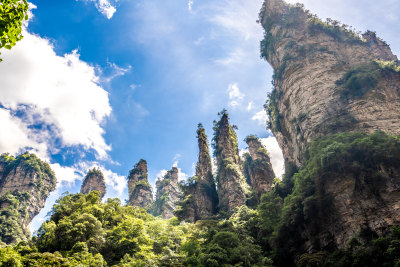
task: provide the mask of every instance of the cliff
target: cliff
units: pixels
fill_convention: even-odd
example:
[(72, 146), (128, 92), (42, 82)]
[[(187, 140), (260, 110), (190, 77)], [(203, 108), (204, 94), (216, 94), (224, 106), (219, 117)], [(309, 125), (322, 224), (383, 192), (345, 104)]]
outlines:
[(291, 186), (277, 192), (286, 199), (284, 204), (283, 227), (279, 233), (283, 253), (282, 260), (290, 254), (338, 248), (344, 248), (353, 235), (362, 240), (367, 236), (381, 236), (387, 234), (393, 226), (400, 224), (400, 162), (398, 137), (390, 137), (400, 134), (400, 70), (397, 59), (387, 44), (370, 31), (360, 36), (339, 22), (329, 19), (325, 22), (304, 10), (301, 5), (291, 6), (280, 0), (266, 0), (260, 14), (260, 21), (265, 30), (265, 38), (261, 43), (261, 55), (274, 67), (273, 90), (265, 106), (270, 117), (269, 126), (283, 151), (287, 167), (294, 163), (300, 171), (293, 176), (287, 175), (285, 183)]
[(178, 181), (178, 170), (176, 167), (172, 167), (172, 169), (167, 172), (163, 178), (156, 181), (156, 199), (151, 208), (151, 213), (156, 216), (160, 216), (164, 219), (168, 219), (172, 218), (177, 207), (177, 203), (179, 200), (181, 194)]
[(141, 159), (130, 172), (128, 177), (128, 181), (129, 199), (128, 201), (129, 205), (141, 207), (147, 209), (152, 205), (153, 199), (152, 188), (148, 181), (148, 176), (147, 163), (145, 160)]
[(187, 184), (182, 186), (183, 195), (178, 209), (175, 213), (180, 220), (188, 220), (193, 222), (211, 217), (215, 213), (218, 202), (218, 198), (215, 183), (212, 172), (212, 164), (208, 146), (207, 137), (203, 126), (199, 123), (197, 133), (199, 152), (198, 162), (196, 166), (196, 174)]
[(8, 244), (28, 239), (30, 235), (29, 232), (29, 225), (32, 220), (41, 210), (44, 206), (48, 195), (56, 188), (56, 178), (54, 173), (48, 164), (37, 158), (34, 154), (24, 153), (15, 158), (6, 154), (1, 155), (0, 160), (0, 223), (1, 227), (0, 232), (0, 240)]
[(241, 164), (238, 147), (237, 138), (234, 127), (229, 124), (229, 117), (225, 110), (218, 114), (221, 116), (219, 121), (214, 121), (214, 136), (213, 141), (214, 151), (216, 158), (218, 171), (216, 179), (217, 181), (219, 204), (219, 209), (224, 212), (231, 213), (233, 212), (235, 208), (245, 204), (246, 200), (245, 194), (248, 193), (249, 189), (242, 172)]
[(94, 168), (90, 170), (89, 170), (83, 181), (80, 192), (84, 194), (88, 194), (92, 191), (96, 191), (100, 192), (100, 198), (103, 198), (106, 193), (106, 188), (104, 176), (100, 169)]
[(246, 175), (249, 184), (254, 191), (257, 202), (259, 202), (261, 195), (270, 191), (273, 184), (275, 178), (275, 174), (272, 167), (268, 153), (266, 149), (258, 138), (254, 136), (248, 136), (245, 140), (248, 145), (249, 153), (245, 154), (244, 171)]
[(260, 14), (260, 21), (265, 30), (265, 37), (261, 45), (262, 55), (274, 69), (274, 89), (266, 106), (270, 117), (270, 126), (282, 149), (286, 162), (302, 163), (301, 155), (310, 141), (328, 134), (353, 131), (372, 133), (378, 130), (400, 135), (400, 76), (395, 65), (397, 58), (391, 51), (388, 45), (372, 32), (367, 32), (362, 37), (333, 20), (322, 21), (299, 6), (288, 5), (281, 0), (266, 0)]

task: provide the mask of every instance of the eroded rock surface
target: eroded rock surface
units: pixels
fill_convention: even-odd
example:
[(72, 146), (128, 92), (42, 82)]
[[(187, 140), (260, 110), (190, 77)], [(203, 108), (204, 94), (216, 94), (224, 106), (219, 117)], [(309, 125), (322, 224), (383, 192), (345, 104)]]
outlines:
[(153, 197), (152, 188), (148, 181), (148, 176), (147, 163), (145, 160), (141, 159), (130, 172), (128, 178), (129, 201), (129, 205), (141, 207), (148, 209), (151, 205), (153, 201)]
[(83, 181), (80, 192), (84, 194), (88, 194), (92, 191), (96, 191), (100, 192), (100, 198), (103, 198), (106, 193), (106, 188), (104, 176), (100, 169), (94, 168), (90, 170), (89, 170)]
[(214, 142), (214, 146), (218, 171), (217, 178), (219, 205), (220, 210), (231, 214), (235, 208), (246, 203), (245, 194), (248, 189), (241, 167), (242, 165), (239, 155), (236, 133), (233, 127), (229, 123), (228, 114), (224, 111), (220, 113), (221, 117), (219, 121), (215, 123), (214, 127), (215, 131)]
[(245, 171), (247, 174), (250, 186), (252, 187), (256, 195), (257, 203), (260, 199), (261, 195), (270, 191), (273, 184), (275, 178), (275, 174), (272, 167), (268, 153), (266, 149), (258, 138), (254, 136), (248, 136), (246, 139), (246, 143), (248, 144), (249, 154), (245, 155), (246, 157), (244, 165)]
[(157, 216), (161, 215), (162, 219), (168, 219), (172, 218), (177, 207), (177, 203), (180, 198), (180, 190), (178, 180), (178, 175), (179, 171), (176, 167), (172, 167), (172, 169), (167, 172), (163, 178), (156, 181), (156, 199), (151, 210), (153, 214)]
[[(397, 58), (391, 51), (388, 45), (372, 32), (368, 32), (363, 35), (363, 40), (356, 34), (342, 27), (336, 22), (324, 23), (299, 7), (288, 5), (283, 0), (266, 0), (260, 14), (260, 20), (265, 30), (265, 38), (262, 44), (262, 53), (275, 70), (274, 81), (275, 88), (270, 102), (271, 128), (281, 147), (286, 160), (301, 165), (301, 155), (308, 143), (318, 137), (334, 133), (350, 131), (357, 131), (369, 133), (379, 130), (395, 134), (400, 134), (400, 74), (384, 68), (375, 81), (365, 76), (349, 85), (355, 90), (346, 91), (340, 81), (352, 70), (364, 65), (371, 65), (374, 60), (389, 61), (397, 62)], [(374, 86), (358, 88), (371, 81)]]
[(5, 154), (1, 155), (0, 160), (0, 223), (1, 227), (0, 232), (0, 240), (8, 244), (17, 242), (23, 240), (29, 239), (29, 225), (32, 220), (41, 210), (44, 206), (48, 195), (56, 188), (56, 178), (54, 173), (48, 164), (42, 161), (33, 154), (25, 153), (15, 158)]
[[(303, 155), (308, 145), (313, 141), (321, 137), (343, 132), (360, 132), (370, 134), (379, 131), (400, 135), (400, 71), (397, 59), (387, 44), (372, 32), (367, 32), (361, 37), (332, 20), (327, 23), (323, 22), (299, 6), (288, 5), (283, 0), (266, 0), (260, 14), (260, 21), (265, 30), (265, 38), (262, 43), (262, 54), (274, 69), (274, 89), (267, 105), (270, 118), (270, 127), (276, 137), (283, 152), (286, 163), (293, 162), (300, 168), (307, 160)], [(318, 191), (314, 197), (324, 201), (329, 199), (332, 208), (320, 221), (306, 221), (298, 227), (297, 233), (306, 241), (304, 245), (306, 251), (345, 246), (351, 236), (367, 229), (381, 236), (394, 225), (399, 225), (400, 212), (399, 163), (389, 166), (373, 166), (372, 169), (378, 170), (382, 178), (378, 187), (371, 186), (375, 181), (370, 172), (358, 173), (336, 171), (330, 174), (321, 174), (321, 180), (325, 181), (318, 184)], [(316, 205), (316, 210), (322, 211), (325, 206)]]

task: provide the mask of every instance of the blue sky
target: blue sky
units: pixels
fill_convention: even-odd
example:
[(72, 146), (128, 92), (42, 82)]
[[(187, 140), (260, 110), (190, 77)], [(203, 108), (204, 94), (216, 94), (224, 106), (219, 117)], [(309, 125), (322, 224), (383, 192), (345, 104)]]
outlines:
[[(53, 165), (60, 184), (47, 202), (46, 207), (34, 221), (31, 228), (36, 230), (54, 202), (63, 191), (78, 192), (83, 177), (88, 168), (99, 165), (105, 173), (109, 197), (127, 198), (126, 177), (132, 166), (142, 158), (148, 161), (150, 181), (153, 185), (158, 175), (175, 164), (181, 169), (182, 177), (193, 175), (197, 156), (196, 127), (199, 122), (203, 122), (210, 141), (212, 137), (212, 123), (221, 109), (227, 108), (231, 116), (231, 122), (239, 127), (238, 135), (240, 149), (246, 149), (243, 139), (249, 134), (255, 134), (262, 138), (271, 154), (275, 169), (280, 173), (281, 156), (275, 140), (265, 129), (266, 116), (262, 106), (271, 88), (272, 70), (259, 56), (259, 44), (263, 34), (261, 26), (256, 22), (262, 0), (207, 0), (201, 1), (171, 0), (167, 1), (155, 0), (66, 0), (60, 1), (34, 0), (33, 16), (27, 24), (23, 39), (12, 51), (2, 51), (3, 61), (0, 65), (0, 89), (0, 119), (5, 126), (0, 131), (0, 152), (16, 154), (29, 149)], [(306, 7), (323, 18), (332, 17), (363, 31), (369, 29), (377, 31), (379, 36), (388, 42), (397, 55), (400, 50), (399, 26), (400, 22), (400, 3), (396, 0), (371, 1), (327, 0), (303, 0)]]

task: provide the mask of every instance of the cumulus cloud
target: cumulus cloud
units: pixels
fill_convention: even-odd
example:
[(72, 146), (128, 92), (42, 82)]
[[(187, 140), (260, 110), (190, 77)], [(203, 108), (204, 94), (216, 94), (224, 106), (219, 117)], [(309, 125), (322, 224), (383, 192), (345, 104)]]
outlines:
[(251, 119), (255, 121), (260, 125), (266, 125), (266, 123), (268, 119), (268, 117), (266, 111), (263, 109), (261, 110), (255, 114), (253, 115)]
[(272, 166), (276, 176), (281, 178), (284, 173), (284, 160), (282, 152), (277, 141), (275, 137), (268, 137), (266, 138), (261, 138), (262, 143), (266, 148), (270, 156)]
[(111, 19), (116, 11), (115, 2), (117, 1), (101, 0), (84, 0), (82, 1), (90, 2), (94, 2), (96, 7), (99, 12), (109, 19)]
[(242, 101), (245, 96), (243, 93), (241, 93), (237, 83), (232, 83), (234, 84), (230, 84), (227, 90), (229, 97), (230, 100), (229, 105), (230, 106), (234, 108), (240, 105), (241, 105)]
[[(96, 75), (95, 68), (80, 60), (77, 50), (63, 56), (56, 55), (52, 45), (48, 40), (24, 31), (24, 38), (12, 50), (3, 52), (3, 61), (0, 65), (0, 72), (2, 76), (0, 83), (1, 90), (0, 99), (2, 110), (1, 114), (13, 130), (8, 136), (2, 131), (1, 148), (16, 152), (27, 148), (36, 152), (43, 151), (43, 147), (46, 143), (48, 152), (55, 148), (51, 144), (61, 141), (61, 147), (81, 146), (87, 150), (93, 149), (99, 158), (106, 158), (110, 147), (105, 141), (103, 137), (104, 132), (102, 124), (111, 112), (108, 93), (98, 84), (100, 78)], [(12, 143), (14, 148), (9, 148)], [(0, 152), (8, 152), (4, 150)]]

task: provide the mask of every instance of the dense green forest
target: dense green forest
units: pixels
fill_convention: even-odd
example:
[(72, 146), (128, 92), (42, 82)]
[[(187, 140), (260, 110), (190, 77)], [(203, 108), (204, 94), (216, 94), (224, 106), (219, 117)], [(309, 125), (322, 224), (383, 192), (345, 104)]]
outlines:
[(286, 266), (294, 265), (296, 261), (298, 266), (400, 266), (400, 229), (393, 228), (392, 233), (382, 238), (365, 232), (353, 237), (348, 243), (346, 248), (299, 254), (300, 236), (296, 232), (297, 226), (314, 217), (320, 221), (325, 212), (317, 207), (322, 204), (325, 210), (329, 212), (329, 201), (319, 194), (317, 187), (323, 177), (320, 173), (369, 172), (375, 186), (379, 186), (380, 174), (376, 167), (394, 164), (400, 160), (400, 137), (378, 132), (371, 135), (356, 133), (338, 134), (318, 140), (312, 143), (304, 156), (307, 163), (298, 170), (289, 167), (282, 181), (276, 180), (273, 190), (263, 196), (259, 205), (254, 210), (245, 205), (238, 208), (228, 219), (216, 214), (214, 219), (197, 221), (196, 224), (181, 222), (175, 217), (169, 220), (164, 220), (148, 214), (144, 209), (121, 204), (120, 199), (109, 199), (102, 204), (98, 191), (87, 194), (65, 194), (55, 204), (48, 219), (40, 228), (30, 241), (7, 246), (3, 243), (0, 250), (0, 266)]

